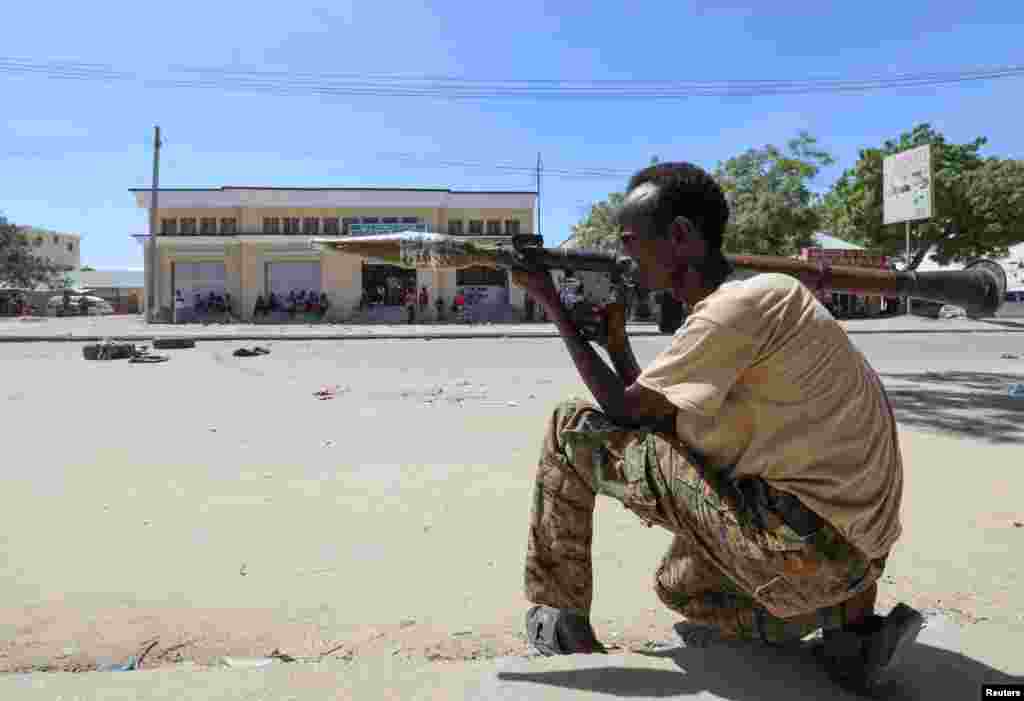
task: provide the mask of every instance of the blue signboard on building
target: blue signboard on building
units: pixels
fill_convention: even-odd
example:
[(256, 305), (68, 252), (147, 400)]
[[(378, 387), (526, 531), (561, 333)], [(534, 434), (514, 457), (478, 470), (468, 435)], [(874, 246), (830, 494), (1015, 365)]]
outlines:
[(352, 223), (349, 227), (350, 235), (375, 235), (397, 233), (408, 231), (425, 232), (429, 232), (429, 228), (427, 224), (399, 223), (373, 223), (369, 224), (361, 223)]

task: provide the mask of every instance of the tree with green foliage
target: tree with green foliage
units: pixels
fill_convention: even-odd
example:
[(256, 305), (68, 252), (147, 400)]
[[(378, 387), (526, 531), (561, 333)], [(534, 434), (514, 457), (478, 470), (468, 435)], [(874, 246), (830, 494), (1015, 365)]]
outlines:
[[(621, 254), (622, 250), (619, 232), (614, 223), (614, 215), (618, 207), (622, 205), (625, 196), (624, 192), (611, 192), (606, 199), (593, 204), (584, 216), (582, 220), (572, 227), (570, 236), (567, 240), (567, 247), (602, 251)], [(650, 160), (650, 165), (658, 164), (659, 158), (654, 155)]]
[(31, 289), (40, 284), (49, 284), (65, 270), (63, 267), (52, 264), (48, 259), (40, 258), (32, 253), (32, 246), (28, 236), (24, 230), (12, 223), (8, 222), (6, 218), (0, 216), (0, 286)]
[(614, 223), (614, 213), (624, 200), (624, 194), (620, 192), (614, 192), (609, 194), (607, 199), (593, 204), (584, 218), (572, 227), (568, 247), (617, 253), (621, 253), (621, 244), (618, 230)]
[(1004, 257), (1009, 246), (1024, 239), (1024, 164), (1018, 161), (980, 156), (980, 151), (987, 141), (983, 136), (962, 145), (950, 143), (928, 124), (919, 124), (895, 139), (885, 141), (880, 148), (862, 149), (856, 164), (842, 174), (822, 201), (820, 209), (824, 225), (837, 236), (902, 259), (906, 250), (906, 223), (883, 225), (883, 159), (889, 155), (927, 144), (931, 146), (934, 215), (932, 219), (912, 223), (910, 267), (916, 267), (931, 248), (935, 248), (934, 259), (941, 264), (987, 256)]
[(833, 157), (819, 146), (817, 139), (806, 132), (800, 132), (796, 138), (790, 140), (784, 149), (771, 145), (749, 150), (720, 164), (715, 171), (715, 178), (724, 191), (730, 206), (730, 217), (724, 239), (724, 249), (731, 253), (770, 255), (794, 255), (803, 247), (813, 245), (813, 235), (820, 227), (818, 197), (811, 189), (811, 184), (822, 168), (834, 163)]

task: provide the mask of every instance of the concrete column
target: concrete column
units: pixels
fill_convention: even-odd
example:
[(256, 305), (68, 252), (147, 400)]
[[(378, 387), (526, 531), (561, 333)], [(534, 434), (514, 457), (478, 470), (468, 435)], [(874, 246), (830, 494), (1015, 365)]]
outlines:
[(350, 318), (358, 307), (362, 291), (362, 259), (358, 256), (326, 251), (321, 256), (322, 290), (327, 293), (330, 306), (328, 319), (332, 321), (340, 321)]
[(525, 289), (515, 284), (510, 279), (509, 283), (510, 297), (510, 304), (517, 309), (521, 311), (525, 309)]
[(239, 290), (238, 301), (239, 310), (243, 319), (252, 320), (256, 300), (265, 290), (265, 268), (262, 250), (258, 245), (251, 243), (242, 243), (238, 250), (237, 258), (238, 262)]
[(226, 291), (231, 295), (233, 308), (233, 312), (247, 318), (247, 312), (251, 315), (251, 305), (248, 309), (244, 306), (243, 289), (242, 246), (236, 242), (229, 240), (225, 245), (224, 259), (225, 263), (225, 283)]
[(436, 313), (434, 304), (437, 294), (435, 283), (436, 281), (436, 271), (430, 270), (417, 270), (417, 301), (420, 289), (425, 286), (428, 291), (428, 305), (426, 310), (420, 310), (417, 302), (417, 318), (421, 321), (430, 321), (435, 319)]
[(169, 251), (158, 246), (157, 250), (158, 256), (158, 264), (156, 286), (155, 305), (158, 318), (170, 320), (173, 307), (173, 301), (174, 297), (172, 267), (172, 257)]

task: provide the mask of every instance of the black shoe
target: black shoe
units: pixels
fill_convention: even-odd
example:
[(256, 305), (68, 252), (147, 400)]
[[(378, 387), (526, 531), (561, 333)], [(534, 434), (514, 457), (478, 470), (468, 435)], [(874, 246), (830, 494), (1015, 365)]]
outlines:
[(861, 623), (845, 627), (838, 631), (825, 633), (823, 643), (818, 649), (819, 655), (830, 678), (845, 690), (864, 696), (871, 696), (887, 681), (889, 673), (899, 664), (905, 651), (913, 644), (924, 624), (924, 618), (918, 611), (900, 602), (886, 617), (873, 615)]
[(545, 656), (562, 655), (580, 653), (607, 653), (606, 648), (598, 641), (588, 618), (582, 615), (542, 605), (531, 607), (526, 615), (527, 640), (536, 651)]

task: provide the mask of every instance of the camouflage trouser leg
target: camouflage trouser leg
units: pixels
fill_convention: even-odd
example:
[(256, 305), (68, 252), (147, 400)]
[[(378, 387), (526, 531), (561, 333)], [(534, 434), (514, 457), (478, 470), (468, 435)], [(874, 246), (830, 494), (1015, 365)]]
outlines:
[(742, 591), (727, 577), (716, 570), (709, 562), (703, 561), (687, 537), (676, 535), (655, 574), (655, 592), (664, 605), (690, 622), (714, 628), (721, 638), (755, 640), (772, 644), (778, 644), (797, 641), (819, 629), (832, 630), (845, 625), (849, 617), (857, 613), (857, 605), (849, 611), (847, 604), (856, 603), (872, 606), (876, 592), (874, 584), (862, 593), (839, 604), (821, 608), (814, 612), (787, 618), (776, 617)]
[(619, 428), (589, 404), (573, 401), (558, 406), (546, 430), (534, 494), (526, 563), (526, 596), (530, 602), (589, 613), (592, 597), (591, 543), (593, 510), (596, 493), (616, 498), (648, 524), (656, 524), (678, 534), (656, 575), (656, 591), (665, 604), (692, 622), (715, 627), (726, 637), (759, 638), (773, 643), (799, 638), (819, 627), (837, 628), (846, 612), (842, 604), (870, 589), (881, 573), (884, 561), (869, 561), (827, 524), (802, 538), (776, 515), (760, 510), (720, 473), (704, 469), (673, 435)]

